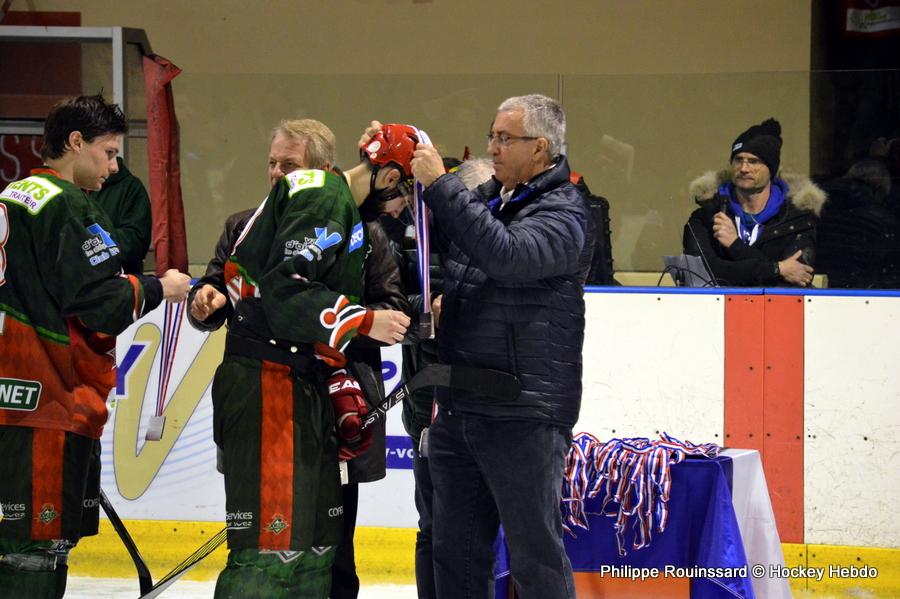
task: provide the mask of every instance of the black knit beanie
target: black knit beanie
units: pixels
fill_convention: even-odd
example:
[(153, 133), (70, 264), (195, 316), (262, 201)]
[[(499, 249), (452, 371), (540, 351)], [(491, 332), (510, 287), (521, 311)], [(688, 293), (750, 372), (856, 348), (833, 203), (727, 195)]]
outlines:
[(759, 124), (752, 126), (738, 136), (732, 145), (730, 160), (738, 153), (745, 152), (755, 155), (769, 168), (771, 177), (776, 177), (780, 164), (780, 153), (782, 144), (780, 123), (772, 117)]

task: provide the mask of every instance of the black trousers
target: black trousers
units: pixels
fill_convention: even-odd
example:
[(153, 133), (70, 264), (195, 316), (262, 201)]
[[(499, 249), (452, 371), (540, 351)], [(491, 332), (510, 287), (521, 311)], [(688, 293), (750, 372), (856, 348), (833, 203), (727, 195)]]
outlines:
[(428, 459), (421, 456), (416, 448), (414, 449), (415, 504), (419, 515), (415, 549), (415, 570), (418, 599), (436, 599), (433, 558), (432, 551), (432, 511), (433, 489)]
[(359, 593), (360, 583), (356, 572), (354, 546), (354, 535), (357, 518), (359, 489), (358, 483), (349, 483), (342, 486), (344, 512), (342, 537), (338, 545), (332, 570), (332, 582), (330, 599), (356, 599)]

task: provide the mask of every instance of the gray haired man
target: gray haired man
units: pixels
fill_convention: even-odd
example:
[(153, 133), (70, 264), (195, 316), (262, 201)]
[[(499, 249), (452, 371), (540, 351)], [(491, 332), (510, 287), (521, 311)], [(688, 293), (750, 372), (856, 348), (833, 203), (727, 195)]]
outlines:
[(470, 192), (456, 174), (445, 174), (440, 157), (432, 145), (418, 144), (411, 167), (416, 177), (426, 188), (424, 199), (433, 213), (436, 243), (445, 263), (445, 283), (438, 339), (441, 363), (496, 369), (518, 376), (523, 393), (511, 402), (453, 389), (438, 389), (439, 410), (430, 430), (429, 460), (434, 487), (434, 555), (437, 597), (493, 597), (493, 541), (502, 522), (508, 543), (512, 576), (521, 599), (551, 599), (575, 597), (571, 566), (563, 548), (559, 502), (565, 461), (581, 402), (582, 350), (584, 331), (583, 264), (590, 264), (589, 208), (582, 194), (570, 182), (565, 150), (565, 116), (559, 103), (545, 96), (530, 95), (506, 99), (498, 108), (487, 139), (496, 174), (493, 180)]

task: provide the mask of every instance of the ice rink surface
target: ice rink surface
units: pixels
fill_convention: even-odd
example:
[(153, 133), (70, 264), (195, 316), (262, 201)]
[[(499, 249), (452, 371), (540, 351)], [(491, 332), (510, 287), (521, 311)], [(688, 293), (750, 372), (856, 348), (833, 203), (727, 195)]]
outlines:
[[(112, 579), (69, 576), (65, 599), (127, 599), (136, 599), (139, 595), (137, 579)], [(216, 582), (178, 581), (161, 595), (161, 598), (182, 599), (212, 599)], [(416, 599), (416, 590), (414, 585), (371, 585), (362, 587), (359, 595), (360, 599)]]

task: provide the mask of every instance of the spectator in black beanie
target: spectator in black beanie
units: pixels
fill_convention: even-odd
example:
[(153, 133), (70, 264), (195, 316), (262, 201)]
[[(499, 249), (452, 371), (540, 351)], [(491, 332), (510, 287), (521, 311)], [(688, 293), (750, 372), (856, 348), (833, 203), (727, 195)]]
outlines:
[(736, 155), (743, 153), (753, 155), (765, 164), (768, 169), (770, 178), (777, 175), (780, 165), (780, 155), (782, 144), (780, 123), (775, 118), (771, 118), (758, 125), (752, 126), (737, 137), (733, 144), (730, 159), (734, 160)]
[(817, 218), (826, 199), (825, 193), (803, 175), (780, 175), (781, 125), (776, 119), (771, 118), (740, 133), (731, 146), (730, 168), (719, 172), (709, 171), (691, 183), (690, 193), (700, 207), (692, 213), (684, 229), (683, 244), (685, 253), (700, 256), (707, 264), (717, 284), (721, 286), (808, 286), (812, 283), (815, 254), (815, 229)]

